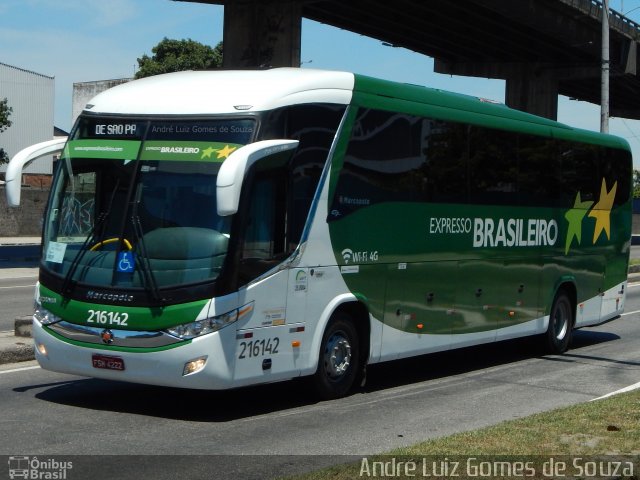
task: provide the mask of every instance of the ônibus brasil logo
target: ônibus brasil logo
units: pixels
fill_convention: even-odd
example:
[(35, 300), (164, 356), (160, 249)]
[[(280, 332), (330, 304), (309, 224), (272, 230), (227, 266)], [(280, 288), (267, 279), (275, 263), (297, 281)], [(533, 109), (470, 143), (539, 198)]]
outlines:
[(73, 469), (73, 462), (69, 461), (61, 461), (51, 458), (43, 460), (37, 457), (21, 456), (10, 456), (8, 460), (9, 476), (10, 479), (22, 478), (27, 479), (40, 479), (63, 480), (67, 479), (67, 471)]

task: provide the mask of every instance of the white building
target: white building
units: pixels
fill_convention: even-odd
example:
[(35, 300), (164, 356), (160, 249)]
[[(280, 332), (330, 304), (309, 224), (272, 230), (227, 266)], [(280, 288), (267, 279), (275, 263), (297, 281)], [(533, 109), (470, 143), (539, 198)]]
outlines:
[[(52, 139), (54, 134), (54, 77), (44, 75), (34, 72), (5, 64), (0, 62), (0, 99), (7, 98), (8, 104), (13, 110), (9, 118), (13, 124), (0, 135), (0, 146), (6, 151), (10, 158), (22, 149), (36, 143)], [(27, 174), (52, 174), (52, 157), (44, 157), (35, 161), (23, 171)], [(6, 165), (0, 165), (0, 172), (6, 171)]]
[(89, 103), (91, 99), (100, 93), (108, 89), (133, 80), (130, 78), (124, 78), (122, 79), (104, 80), (100, 81), (78, 82), (73, 84), (72, 111), (72, 123), (74, 123), (77, 118), (84, 109), (87, 103)]

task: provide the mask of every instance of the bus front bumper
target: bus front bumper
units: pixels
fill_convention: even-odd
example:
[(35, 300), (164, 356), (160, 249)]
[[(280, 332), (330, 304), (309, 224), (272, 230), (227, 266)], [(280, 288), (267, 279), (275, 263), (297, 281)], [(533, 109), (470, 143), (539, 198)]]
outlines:
[[(42, 368), (58, 372), (97, 378), (154, 385), (198, 389), (217, 390), (232, 388), (235, 359), (235, 328), (224, 328), (214, 333), (166, 347), (150, 348), (115, 347), (80, 342), (62, 337), (34, 318), (33, 323), (33, 335), (35, 346), (35, 357)], [(113, 330), (116, 336), (119, 331)]]

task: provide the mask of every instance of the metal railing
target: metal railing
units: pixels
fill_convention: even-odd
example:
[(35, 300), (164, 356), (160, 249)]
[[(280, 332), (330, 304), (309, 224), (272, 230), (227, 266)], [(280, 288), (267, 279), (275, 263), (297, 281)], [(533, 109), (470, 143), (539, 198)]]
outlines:
[[(610, 8), (609, 20), (611, 28), (635, 40), (640, 40), (640, 23), (634, 21), (628, 18), (621, 13), (615, 10)], [(600, 20), (602, 17), (603, 2), (599, 0), (558, 0), (565, 4), (570, 5), (595, 19)]]

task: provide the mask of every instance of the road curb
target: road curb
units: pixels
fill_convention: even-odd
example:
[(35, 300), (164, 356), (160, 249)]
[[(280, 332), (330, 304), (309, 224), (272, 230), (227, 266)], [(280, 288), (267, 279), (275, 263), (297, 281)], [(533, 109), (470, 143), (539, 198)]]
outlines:
[[(33, 342), (29, 338), (16, 337), (0, 347), (0, 365), (5, 364), (23, 362), (33, 360), (35, 359), (34, 348)], [(0, 337), (0, 340), (3, 344), (5, 339)]]
[(10, 363), (14, 363), (35, 360), (34, 347), (32, 336), (32, 317), (30, 316), (15, 318), (14, 331), (0, 332), (0, 365)]

